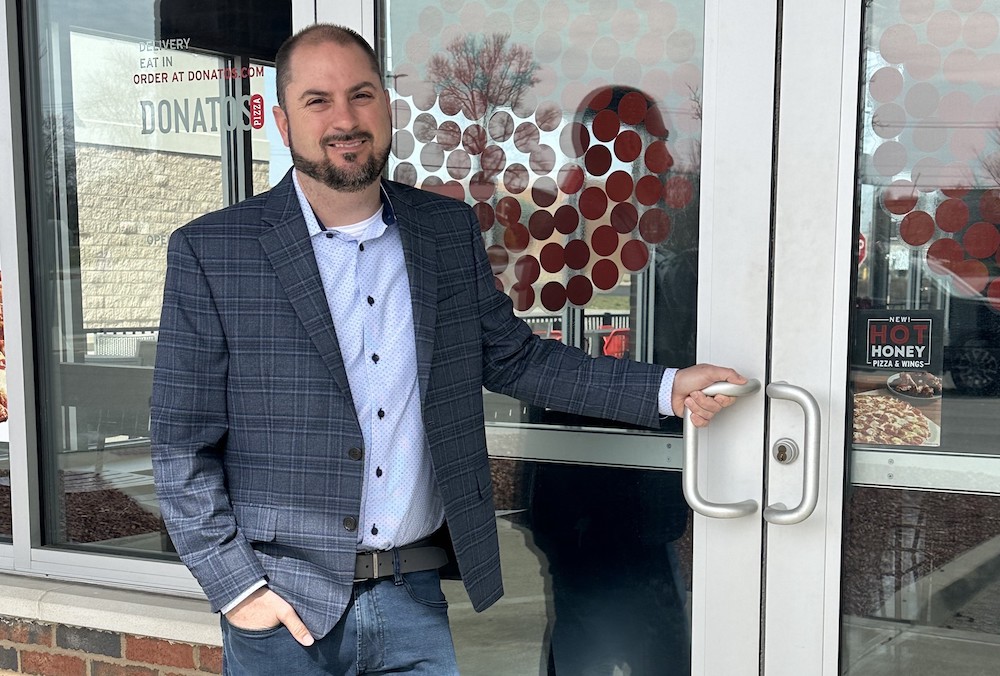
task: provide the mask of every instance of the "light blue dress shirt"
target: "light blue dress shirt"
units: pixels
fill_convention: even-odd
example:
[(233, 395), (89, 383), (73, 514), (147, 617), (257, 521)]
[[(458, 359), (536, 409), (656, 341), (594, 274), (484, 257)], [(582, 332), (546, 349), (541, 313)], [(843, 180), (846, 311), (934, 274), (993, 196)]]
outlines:
[(400, 233), (391, 204), (383, 191), (381, 209), (365, 222), (350, 226), (327, 229), (319, 222), (301, 190), (296, 174), (293, 179), (309, 232), (351, 390), (364, 441), (364, 476), (358, 536), (358, 550), (386, 550), (409, 544), (432, 534), (444, 521), (443, 502), (433, 476), (421, 414), (411, 296)]

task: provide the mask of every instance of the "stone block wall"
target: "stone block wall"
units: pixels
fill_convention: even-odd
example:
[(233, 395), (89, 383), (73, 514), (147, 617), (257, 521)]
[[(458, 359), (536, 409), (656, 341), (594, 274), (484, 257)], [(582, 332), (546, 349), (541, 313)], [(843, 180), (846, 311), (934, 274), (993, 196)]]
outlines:
[(161, 639), (62, 625), (37, 622), (0, 616), (0, 674), (34, 674), (40, 676), (202, 676), (222, 673), (221, 647), (174, 642)]
[[(84, 325), (89, 328), (153, 327), (158, 324), (166, 264), (167, 239), (173, 231), (194, 218), (222, 207), (221, 162), (219, 158), (98, 145), (76, 144), (76, 183), (79, 219), (80, 269)], [(268, 162), (253, 162), (254, 185), (266, 185), (268, 180)]]

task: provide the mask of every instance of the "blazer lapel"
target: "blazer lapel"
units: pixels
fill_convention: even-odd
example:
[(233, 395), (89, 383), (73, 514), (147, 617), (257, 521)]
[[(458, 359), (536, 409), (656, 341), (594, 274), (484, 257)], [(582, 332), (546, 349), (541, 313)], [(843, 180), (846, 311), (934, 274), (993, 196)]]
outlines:
[(263, 211), (262, 220), (271, 225), (260, 238), (260, 243), (293, 307), (336, 382), (345, 394), (353, 409), (353, 402), (348, 379), (309, 235), (289, 172), (271, 192)]
[[(396, 198), (392, 203), (399, 228), (410, 286), (412, 311), (414, 324), (419, 390), (422, 404), (425, 397), (433, 352), (437, 307), (437, 265), (435, 240), (432, 228), (421, 226), (418, 214), (402, 200)], [(388, 195), (392, 195), (391, 184), (383, 183)]]

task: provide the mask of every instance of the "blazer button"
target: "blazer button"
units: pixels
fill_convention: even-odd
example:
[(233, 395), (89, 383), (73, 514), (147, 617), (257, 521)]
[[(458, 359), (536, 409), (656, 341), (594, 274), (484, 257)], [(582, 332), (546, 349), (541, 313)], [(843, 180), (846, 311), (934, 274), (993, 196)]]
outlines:
[(349, 448), (348, 454), (349, 458), (356, 461), (361, 459), (363, 456), (362, 450), (356, 447)]
[(346, 530), (350, 532), (354, 532), (357, 528), (358, 523), (356, 517), (349, 516), (343, 519), (343, 524)]

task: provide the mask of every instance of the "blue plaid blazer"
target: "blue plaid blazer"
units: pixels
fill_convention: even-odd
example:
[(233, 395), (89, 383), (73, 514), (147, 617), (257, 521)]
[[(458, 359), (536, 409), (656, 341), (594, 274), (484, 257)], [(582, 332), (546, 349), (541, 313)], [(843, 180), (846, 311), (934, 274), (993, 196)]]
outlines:
[[(261, 578), (296, 609), (314, 636), (324, 636), (340, 618), (351, 595), (358, 534), (345, 528), (344, 519), (359, 515), (363, 465), (347, 452), (364, 444), (309, 236), (289, 173), (273, 190), (196, 220), (173, 233), (170, 240), (152, 400), (152, 458), (161, 509), (175, 547), (217, 610)], [(657, 394), (663, 368), (603, 357), (595, 359), (555, 341), (540, 341), (513, 313), (509, 298), (496, 290), (474, 211), (462, 202), (390, 182), (384, 182), (399, 224), (411, 289), (419, 383), (426, 438), (460, 573), (475, 609), (484, 610), (503, 594), (483, 416), (482, 387), (555, 409), (649, 426), (658, 426)]]

